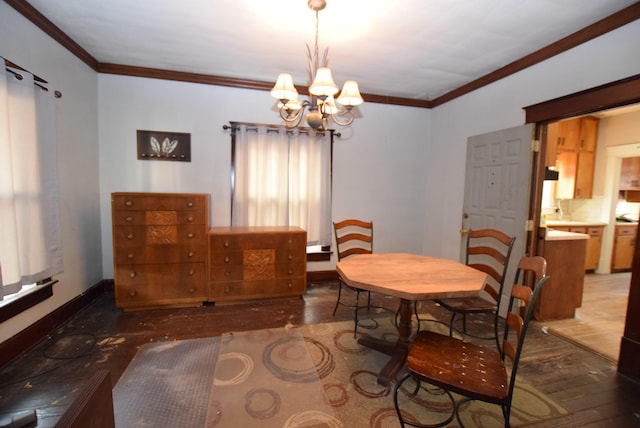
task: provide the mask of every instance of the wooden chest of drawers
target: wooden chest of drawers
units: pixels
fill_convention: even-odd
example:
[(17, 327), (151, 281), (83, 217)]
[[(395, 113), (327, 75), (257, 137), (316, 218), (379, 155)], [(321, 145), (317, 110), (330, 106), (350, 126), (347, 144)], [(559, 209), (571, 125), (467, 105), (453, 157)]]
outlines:
[(207, 272), (207, 241), (209, 213), (209, 197), (205, 194), (137, 193), (112, 193), (112, 206), (115, 296), (117, 306), (128, 310), (166, 306), (189, 306), (200, 305), (207, 300), (206, 282)]
[(306, 291), (306, 230), (294, 227), (213, 227), (209, 233), (209, 300), (217, 302), (226, 302), (271, 297), (303, 295)]

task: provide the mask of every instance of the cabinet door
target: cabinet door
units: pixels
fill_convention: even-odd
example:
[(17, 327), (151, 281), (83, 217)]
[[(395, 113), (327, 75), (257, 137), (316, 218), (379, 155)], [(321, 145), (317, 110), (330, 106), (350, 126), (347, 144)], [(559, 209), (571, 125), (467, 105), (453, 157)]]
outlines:
[(640, 157), (633, 157), (631, 158), (622, 158), (621, 170), (620, 190), (640, 190)]
[(612, 261), (612, 270), (626, 270), (631, 269), (634, 255), (636, 234), (637, 226), (617, 226)]
[(580, 139), (581, 123), (580, 119), (572, 119), (558, 122), (558, 151), (575, 151), (579, 150), (580, 144)]
[(595, 160), (595, 153), (580, 151), (578, 154), (578, 161), (575, 180), (576, 181), (575, 188), (575, 198), (584, 199), (588, 199), (592, 197), (593, 184)]
[(594, 117), (584, 117), (580, 119), (580, 129), (579, 146), (579, 150), (586, 151), (594, 152), (596, 148), (597, 136), (598, 129), (599, 119)]
[(578, 162), (578, 152), (559, 152), (557, 156), (557, 165), (559, 174), (559, 178), (556, 183), (555, 192), (555, 199), (573, 199), (575, 196), (576, 182), (575, 180), (577, 172)]
[(591, 227), (587, 227), (585, 233), (589, 234), (589, 238), (587, 242), (587, 246), (585, 264), (585, 270), (595, 270), (598, 268), (601, 250), (602, 238), (602, 231), (603, 227), (599, 226), (595, 226)]

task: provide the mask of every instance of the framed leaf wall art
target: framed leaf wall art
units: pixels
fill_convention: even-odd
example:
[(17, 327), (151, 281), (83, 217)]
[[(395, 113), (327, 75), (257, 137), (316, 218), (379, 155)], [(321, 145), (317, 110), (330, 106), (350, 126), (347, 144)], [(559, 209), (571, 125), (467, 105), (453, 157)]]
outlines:
[(153, 160), (176, 161), (191, 162), (190, 133), (167, 132), (159, 131), (137, 130), (137, 156), (138, 160)]

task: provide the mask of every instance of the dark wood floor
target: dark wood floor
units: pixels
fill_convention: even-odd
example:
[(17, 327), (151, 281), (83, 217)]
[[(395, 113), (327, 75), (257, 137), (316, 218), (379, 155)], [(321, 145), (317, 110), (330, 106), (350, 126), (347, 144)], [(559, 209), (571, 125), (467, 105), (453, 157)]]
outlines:
[[(342, 306), (334, 318), (332, 313), (336, 290), (335, 283), (310, 285), (304, 298), (278, 299), (240, 305), (158, 310), (126, 313), (115, 307), (112, 293), (107, 292), (56, 330), (45, 340), (0, 372), (0, 416), (23, 410), (36, 409), (41, 427), (52, 426), (72, 401), (78, 391), (97, 370), (109, 370), (115, 384), (141, 345), (151, 342), (196, 338), (219, 335), (224, 332), (280, 327), (289, 323), (296, 325), (351, 319), (351, 312)], [(640, 385), (617, 375), (615, 363), (561, 338), (541, 331), (541, 325), (534, 325), (527, 340), (520, 374), (536, 387), (564, 406), (572, 414), (551, 423), (555, 427), (640, 427)], [(446, 318), (443, 310), (428, 302), (425, 307), (434, 316)], [(382, 303), (388, 306), (397, 303), (386, 297)], [(547, 423), (535, 427), (549, 427)]]

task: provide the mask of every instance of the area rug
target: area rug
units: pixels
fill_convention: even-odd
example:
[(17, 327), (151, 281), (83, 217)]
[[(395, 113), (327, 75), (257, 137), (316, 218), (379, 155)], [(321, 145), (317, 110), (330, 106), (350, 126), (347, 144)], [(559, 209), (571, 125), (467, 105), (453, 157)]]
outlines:
[[(393, 402), (393, 385), (384, 387), (376, 383), (377, 374), (387, 361), (387, 356), (359, 345), (353, 337), (353, 322), (338, 322), (227, 334), (221, 337), (149, 344), (142, 347), (113, 390), (116, 427), (329, 427), (371, 427), (382, 428), (399, 426)], [(520, 377), (515, 392), (511, 419), (512, 427), (553, 419), (569, 413)], [(504, 427), (501, 411), (498, 406), (474, 402), (462, 410), (465, 427)], [(440, 420), (450, 409), (447, 403), (436, 394), (421, 403), (420, 420)], [(359, 328), (358, 335), (367, 334), (393, 341), (398, 336), (392, 319), (384, 318), (370, 329)], [(410, 413), (418, 410), (409, 406), (405, 410)]]

